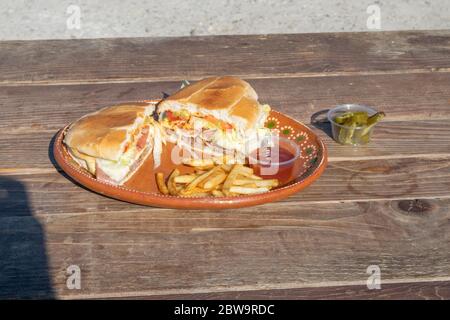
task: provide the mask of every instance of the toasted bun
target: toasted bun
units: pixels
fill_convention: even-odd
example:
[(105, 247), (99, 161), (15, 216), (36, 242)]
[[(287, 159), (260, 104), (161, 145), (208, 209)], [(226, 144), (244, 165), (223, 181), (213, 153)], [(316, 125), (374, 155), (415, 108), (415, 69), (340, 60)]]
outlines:
[(246, 82), (238, 78), (229, 76), (217, 77), (206, 78), (184, 88), (159, 103), (157, 112), (160, 114), (165, 111), (169, 110), (176, 111), (183, 109), (187, 109), (192, 114), (197, 113), (214, 116), (218, 119), (231, 123), (241, 129), (255, 129), (263, 126), (268, 114), (270, 108), (261, 105), (257, 102), (258, 97), (254, 89)]
[(108, 160), (117, 161), (122, 154), (126, 143), (130, 138), (133, 131), (143, 124), (146, 116), (151, 116), (155, 109), (155, 104), (144, 102), (134, 103), (125, 103), (105, 108), (93, 113), (85, 115), (69, 127), (65, 135), (64, 142), (69, 148), (74, 156), (88, 162), (92, 162), (93, 158), (100, 158)]
[(79, 152), (75, 149), (69, 147), (67, 151), (74, 161), (79, 165), (90, 172), (91, 174), (95, 175), (96, 173), (96, 158), (83, 154)]

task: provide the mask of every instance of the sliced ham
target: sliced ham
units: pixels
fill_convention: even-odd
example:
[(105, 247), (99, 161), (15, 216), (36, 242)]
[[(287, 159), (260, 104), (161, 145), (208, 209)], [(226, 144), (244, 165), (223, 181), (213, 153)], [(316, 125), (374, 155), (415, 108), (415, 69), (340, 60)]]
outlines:
[(149, 129), (148, 127), (144, 127), (141, 132), (141, 134), (136, 143), (137, 152), (145, 148), (149, 133)]

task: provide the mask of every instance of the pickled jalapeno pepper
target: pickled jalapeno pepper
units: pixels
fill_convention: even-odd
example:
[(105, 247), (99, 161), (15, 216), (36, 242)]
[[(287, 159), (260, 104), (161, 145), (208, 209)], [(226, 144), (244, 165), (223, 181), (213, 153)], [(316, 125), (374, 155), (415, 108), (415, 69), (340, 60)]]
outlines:
[(335, 122), (339, 125), (336, 129), (338, 130), (337, 139), (338, 142), (344, 144), (364, 144), (369, 142), (370, 138), (370, 132), (374, 125), (380, 121), (385, 115), (385, 112), (378, 112), (370, 116), (364, 111), (347, 111), (342, 113), (335, 116), (333, 120)]

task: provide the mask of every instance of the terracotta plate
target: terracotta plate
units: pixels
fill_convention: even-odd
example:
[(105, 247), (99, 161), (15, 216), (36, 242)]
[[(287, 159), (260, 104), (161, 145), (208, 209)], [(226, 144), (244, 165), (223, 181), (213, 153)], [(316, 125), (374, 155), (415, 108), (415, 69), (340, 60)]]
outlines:
[[(53, 151), (56, 160), (59, 165), (69, 176), (82, 185), (100, 194), (117, 199), (138, 204), (160, 207), (186, 209), (215, 209), (236, 208), (256, 205), (279, 200), (287, 197), (307, 187), (321, 175), (327, 165), (327, 153), (324, 143), (308, 127), (287, 116), (272, 110), (265, 125), (280, 135), (296, 142), (301, 148), (300, 164), (302, 169), (298, 177), (283, 186), (262, 194), (219, 198), (213, 197), (203, 197), (193, 198), (161, 195), (156, 187), (155, 172), (153, 168), (153, 159), (151, 155), (135, 174), (121, 187), (98, 181), (82, 168), (77, 165), (69, 156), (62, 142), (67, 126), (58, 133), (55, 140)], [(162, 157), (162, 164), (156, 171), (163, 172), (166, 177), (177, 166), (182, 173), (192, 172), (191, 168), (181, 165), (174, 165), (170, 159), (171, 146), (165, 148)]]

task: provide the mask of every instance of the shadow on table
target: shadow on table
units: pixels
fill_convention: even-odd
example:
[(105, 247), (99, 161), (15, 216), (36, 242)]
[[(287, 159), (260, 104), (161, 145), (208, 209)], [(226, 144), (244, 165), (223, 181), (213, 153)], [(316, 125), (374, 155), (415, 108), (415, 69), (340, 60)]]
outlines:
[(322, 110), (315, 113), (311, 116), (310, 122), (314, 127), (319, 129), (323, 131), (329, 136), (332, 138), (331, 125), (327, 118), (327, 114), (329, 110), (330, 109), (325, 109), (327, 110)]
[(9, 177), (4, 176), (0, 176), (0, 298), (5, 299), (12, 299), (16, 298), (29, 299), (49, 299), (54, 297), (54, 295), (48, 271), (48, 264), (45, 246), (45, 238), (42, 227), (38, 220), (33, 216), (30, 208), (26, 190), (23, 184)]

